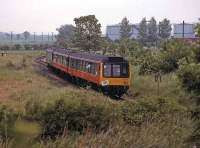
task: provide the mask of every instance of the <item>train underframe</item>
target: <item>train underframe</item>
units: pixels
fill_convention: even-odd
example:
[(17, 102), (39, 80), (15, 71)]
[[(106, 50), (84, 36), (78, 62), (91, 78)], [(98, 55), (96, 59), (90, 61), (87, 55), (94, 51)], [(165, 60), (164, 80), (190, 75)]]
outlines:
[(96, 83), (88, 82), (87, 80), (73, 76), (70, 75), (56, 68), (49, 65), (48, 64), (48, 68), (54, 72), (56, 74), (57, 74), (68, 81), (78, 86), (86, 88), (91, 88), (99, 92), (101, 92), (106, 95), (109, 96), (117, 98), (121, 98), (124, 94), (126, 94), (129, 88), (128, 86), (110, 86), (112, 85), (103, 86), (95, 84)]

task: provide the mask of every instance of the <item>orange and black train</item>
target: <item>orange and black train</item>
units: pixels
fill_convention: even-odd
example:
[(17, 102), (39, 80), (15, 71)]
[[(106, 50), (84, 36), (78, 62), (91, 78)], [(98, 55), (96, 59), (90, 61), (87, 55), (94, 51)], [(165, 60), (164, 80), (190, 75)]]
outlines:
[(96, 88), (100, 89), (110, 95), (114, 95), (120, 97), (125, 93), (126, 93), (129, 88), (130, 84), (130, 69), (129, 62), (123, 58), (121, 57), (114, 57), (95, 54), (91, 54), (82, 52), (76, 52), (66, 49), (47, 49), (46, 57), (48, 65), (48, 67), (54, 70), (59, 71), (63, 73), (67, 76), (79, 83), (89, 84), (96, 87)]

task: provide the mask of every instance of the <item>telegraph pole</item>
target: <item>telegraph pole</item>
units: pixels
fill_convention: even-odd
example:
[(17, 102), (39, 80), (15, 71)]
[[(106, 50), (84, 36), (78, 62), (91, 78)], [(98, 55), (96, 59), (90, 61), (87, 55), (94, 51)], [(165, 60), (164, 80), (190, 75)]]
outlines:
[(182, 36), (184, 40), (185, 37), (185, 21), (183, 21), (183, 33)]
[(36, 32), (34, 32), (34, 42), (36, 38), (35, 39), (36, 35)]
[(52, 31), (52, 42), (54, 39), (54, 35)]
[(49, 41), (49, 32), (48, 34), (48, 43)]
[(12, 42), (13, 38), (13, 32), (11, 30), (11, 36), (10, 37), (12, 38), (10, 38)]
[(42, 33), (42, 42), (43, 40), (43, 31)]

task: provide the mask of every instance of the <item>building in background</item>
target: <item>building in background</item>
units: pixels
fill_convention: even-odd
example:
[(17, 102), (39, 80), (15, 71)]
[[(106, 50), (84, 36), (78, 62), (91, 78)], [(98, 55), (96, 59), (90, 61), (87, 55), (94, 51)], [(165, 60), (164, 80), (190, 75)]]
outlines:
[[(107, 37), (113, 41), (121, 39), (120, 38), (120, 24), (115, 24), (117, 25), (110, 25), (106, 27), (106, 37)], [(135, 24), (133, 25), (132, 23), (131, 28), (131, 37), (129, 37), (133, 39), (137, 39), (138, 34), (138, 30), (139, 24)]]
[(196, 38), (195, 33), (195, 24), (183, 23), (179, 24), (173, 24), (172, 27), (172, 37), (175, 38), (181, 38), (192, 39)]
[[(171, 25), (172, 27), (171, 37), (174, 38), (179, 38), (194, 39), (196, 38), (195, 31), (195, 25), (197, 24), (193, 23), (181, 23), (179, 24), (173, 24)], [(113, 41), (121, 39), (120, 38), (120, 24), (115, 24), (117, 25), (110, 25), (106, 27), (106, 37), (107, 37)], [(138, 35), (138, 32), (139, 24), (132, 24), (131, 27), (131, 38), (137, 39)]]

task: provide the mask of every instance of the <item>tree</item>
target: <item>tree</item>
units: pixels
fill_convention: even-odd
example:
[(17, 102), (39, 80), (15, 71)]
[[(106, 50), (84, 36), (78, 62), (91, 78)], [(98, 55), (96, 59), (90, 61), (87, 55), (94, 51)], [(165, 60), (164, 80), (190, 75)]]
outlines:
[(146, 18), (143, 18), (139, 25), (138, 32), (139, 30), (138, 37), (138, 38), (140, 42), (142, 45), (146, 45), (146, 44), (148, 37), (148, 31)]
[(55, 29), (58, 31), (58, 35), (56, 36), (57, 40), (57, 43), (58, 45), (63, 47), (66, 48), (70, 45), (68, 44), (71, 44), (74, 36), (74, 32), (75, 28), (73, 25), (69, 25), (68, 24), (64, 25), (60, 26), (62, 27)]
[(154, 17), (152, 17), (148, 24), (148, 41), (149, 43), (150, 41), (151, 45), (155, 45), (154, 44), (157, 40), (158, 39), (157, 28), (157, 23)]
[(170, 37), (172, 28), (171, 29), (170, 21), (165, 18), (163, 21), (159, 22), (159, 37), (162, 39), (166, 39)]
[(120, 35), (121, 39), (130, 38), (131, 34), (131, 25), (130, 25), (128, 20), (126, 17), (122, 19), (120, 29)]
[(26, 41), (30, 36), (30, 33), (27, 31), (26, 30), (23, 34), (23, 35)]
[(195, 28), (195, 30), (197, 34), (198, 37), (200, 37), (200, 23), (198, 23)]
[(131, 39), (125, 38), (127, 39), (120, 40), (119, 45), (119, 50), (118, 48), (120, 56), (125, 57), (127, 57), (129, 52), (129, 48), (128, 47), (130, 40)]
[(75, 28), (74, 41), (76, 45), (77, 46), (83, 49), (83, 50), (90, 51), (91, 49), (96, 50), (100, 47), (101, 37), (101, 25), (96, 18), (95, 15), (87, 15), (89, 16), (84, 16), (77, 18), (74, 19), (76, 26)]

